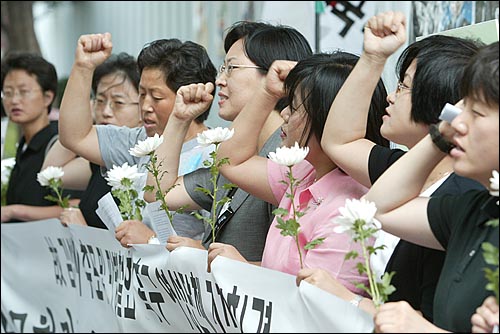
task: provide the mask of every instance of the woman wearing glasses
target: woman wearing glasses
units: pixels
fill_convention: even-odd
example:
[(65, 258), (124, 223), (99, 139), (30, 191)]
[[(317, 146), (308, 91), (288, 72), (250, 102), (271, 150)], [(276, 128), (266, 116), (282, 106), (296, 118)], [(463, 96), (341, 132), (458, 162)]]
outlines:
[[(142, 124), (138, 103), (138, 91), (140, 76), (135, 58), (125, 53), (121, 53), (117, 55), (113, 55), (102, 64), (97, 67), (92, 78), (92, 92), (95, 97), (92, 101), (92, 107), (96, 124), (109, 124), (134, 128)], [(47, 155), (43, 168), (50, 166), (63, 166), (65, 173), (63, 177), (64, 188), (84, 190), (78, 209), (74, 208), (65, 209), (60, 216), (61, 223), (65, 225), (72, 224), (86, 225), (101, 228), (107, 228), (95, 212), (98, 200), (111, 190), (101, 173), (100, 166), (81, 158), (77, 158), (76, 154), (62, 146), (59, 141), (51, 148)]]
[[(47, 151), (57, 138), (57, 122), (50, 122), (49, 116), (57, 91), (57, 74), (54, 66), (38, 55), (26, 53), (13, 53), (5, 58), (2, 62), (2, 102), (10, 121), (18, 125), (22, 134), (18, 144), (16, 155), (16, 163), (11, 173), (6, 199), (7, 205), (2, 207), (1, 222), (20, 221), (31, 221), (58, 217), (62, 209), (44, 197), (52, 193), (37, 182), (37, 175), (40, 171)], [(73, 198), (73, 202), (77, 203), (76, 193), (69, 193)]]
[[(278, 59), (299, 60), (311, 55), (312, 51), (305, 37), (294, 28), (257, 22), (236, 22), (229, 29), (224, 40), (226, 55), (224, 63), (220, 66), (216, 84), (219, 88), (218, 95), (219, 116), (224, 120), (233, 121), (247, 103), (255, 99), (255, 93), (273, 62)], [(268, 229), (273, 219), (273, 205), (248, 193), (238, 187), (233, 193), (228, 190), (219, 191), (217, 196), (232, 198), (229, 206), (218, 208), (217, 216), (219, 222), (215, 237), (216, 241), (234, 245), (250, 261), (260, 263)], [(170, 208), (176, 208), (187, 205), (189, 209), (203, 208), (211, 211), (212, 201), (211, 195), (196, 190), (199, 188), (212, 189), (211, 174), (208, 169), (200, 169), (174, 180), (169, 179), (167, 173), (162, 181), (162, 191), (168, 189), (175, 184), (181, 184), (167, 193), (165, 198)], [(280, 127), (283, 121), (278, 111), (286, 107), (286, 101), (282, 99), (269, 110), (264, 111), (270, 113), (265, 125), (260, 131), (258, 142), (255, 148), (260, 156), (266, 156), (280, 145)], [(206, 224), (205, 235), (201, 243), (192, 239), (179, 237), (170, 237), (166, 248), (171, 251), (182, 245), (206, 250), (212, 242), (210, 225)], [(157, 150), (158, 157), (164, 161), (162, 168), (171, 172), (177, 168), (171, 165), (179, 158), (169, 156), (173, 151), (173, 145), (164, 143)], [(184, 136), (177, 127), (174, 133), (165, 129), (164, 136), (171, 138)], [(226, 178), (220, 175), (217, 181), (218, 188), (223, 190), (223, 185), (230, 183)], [(148, 184), (155, 185), (150, 174)], [(153, 193), (147, 193), (145, 197)]]
[[(388, 12), (372, 17), (365, 28), (363, 52), (359, 61), (334, 101), (325, 128), (321, 144), (331, 159), (343, 170), (364, 185), (370, 187), (386, 169), (403, 155), (406, 151), (382, 147), (364, 138), (370, 101), (387, 59), (406, 42), (406, 22), (403, 13)], [(479, 49), (475, 42), (453, 37), (435, 35), (411, 44), (404, 50), (397, 63), (399, 82), (396, 90), (387, 96), (388, 105), (380, 131), (383, 136), (393, 142), (411, 148), (429, 133), (429, 127), (438, 122), (441, 110), (447, 102), (455, 104), (461, 99), (459, 84), (466, 65)], [(377, 266), (376, 271), (380, 276), (384, 271), (396, 273), (391, 281), (397, 290), (390, 296), (390, 300), (406, 300), (429, 320), (433, 320), (433, 297), (444, 259), (444, 252), (421, 247), (383, 233), (376, 243), (388, 246), (385, 250), (371, 257), (372, 266)], [(481, 188), (480, 184), (452, 173), (452, 158), (446, 157), (440, 162), (429, 176), (422, 189), (422, 196), (434, 196), (449, 193), (461, 193), (473, 188)], [(348, 300), (353, 298), (352, 294), (318, 270), (307, 269), (299, 273), (298, 280), (313, 282), (331, 292)], [(365, 298), (359, 305), (370, 312), (375, 312), (372, 302)]]

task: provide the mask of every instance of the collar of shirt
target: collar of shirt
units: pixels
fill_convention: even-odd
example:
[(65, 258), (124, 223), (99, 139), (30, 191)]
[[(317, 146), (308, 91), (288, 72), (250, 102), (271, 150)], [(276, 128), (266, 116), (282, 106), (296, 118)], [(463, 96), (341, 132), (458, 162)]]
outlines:
[(494, 196), (490, 196), (484, 203), (481, 207), (480, 210), (480, 215), (477, 224), (479, 226), (484, 224), (488, 221), (494, 219), (499, 218), (499, 207), (497, 203), (498, 203), (499, 197)]
[(331, 171), (322, 177), (318, 180), (314, 180), (310, 185), (300, 192), (298, 197), (301, 210), (307, 208), (310, 202), (315, 208), (322, 204), (327, 197), (335, 196), (338, 191), (342, 191), (342, 186), (332, 188), (332, 184), (338, 182), (339, 177), (348, 176), (339, 170), (341, 169), (336, 168)]

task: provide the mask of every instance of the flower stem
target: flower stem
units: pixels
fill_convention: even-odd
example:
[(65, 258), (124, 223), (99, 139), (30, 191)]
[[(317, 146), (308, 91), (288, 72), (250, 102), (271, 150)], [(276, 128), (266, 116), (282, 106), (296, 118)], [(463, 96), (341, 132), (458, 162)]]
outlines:
[(158, 190), (157, 190), (160, 195), (155, 197), (161, 201), (162, 205), (162, 207), (166, 213), (168, 217), (172, 227), (173, 227), (173, 215), (170, 211), (166, 203), (164, 195), (162, 191), (161, 192), (161, 187), (160, 180), (158, 176), (159, 172), (158, 173), (158, 168), (156, 164), (157, 160), (156, 156), (153, 151), (150, 156), (150, 160), (152, 164), (153, 175), (155, 180), (156, 185)]
[(378, 308), (381, 304), (380, 297), (376, 280), (372, 273), (369, 261), (369, 255), (366, 249), (364, 238), (361, 239), (361, 244), (363, 252), (364, 259), (370, 286), (370, 294), (374, 303), (375, 306), (378, 310)]
[(215, 227), (217, 216), (216, 217), (217, 199), (217, 195), (218, 189), (217, 185), (218, 169), (217, 153), (219, 146), (219, 144), (215, 144), (215, 153), (212, 157), (213, 163), (213, 165), (211, 165), (216, 167), (215, 170), (211, 170), (212, 175), (211, 180), (213, 188), (212, 206), (211, 215), (212, 216), (210, 222), (212, 233), (212, 242), (215, 242)]
[[(294, 202), (295, 188), (294, 190), (295, 180), (292, 173), (292, 166), (289, 166), (289, 171), (288, 175), (290, 183), (290, 191), (291, 199), (292, 203), (293, 217), (296, 223), (298, 224), (297, 210)], [(299, 255), (300, 267), (302, 270), (303, 268), (303, 261), (302, 254), (299, 242), (298, 233), (299, 235), (300, 224), (299, 227), (294, 235), (294, 237)]]
[(59, 206), (61, 206), (63, 208), (65, 207), (64, 202), (62, 198), (62, 194), (59, 191), (58, 187), (55, 187), (54, 190), (55, 191), (58, 198), (58, 202)]
[(60, 207), (65, 208), (68, 206), (66, 205), (65, 204), (64, 200), (62, 197), (61, 181), (58, 179), (52, 179), (49, 181), (49, 185), (52, 190), (56, 193), (57, 197), (58, 198), (57, 203)]

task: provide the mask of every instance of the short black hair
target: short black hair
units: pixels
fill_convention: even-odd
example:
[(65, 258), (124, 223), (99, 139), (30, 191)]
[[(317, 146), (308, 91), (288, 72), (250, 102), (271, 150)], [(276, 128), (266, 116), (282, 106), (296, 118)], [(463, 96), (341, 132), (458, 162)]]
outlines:
[[(260, 71), (266, 74), (272, 64), (276, 60), (285, 60), (298, 61), (314, 54), (307, 40), (299, 31), (292, 27), (280, 24), (276, 25), (262, 22), (239, 21), (232, 25), (226, 36), (224, 43), (226, 54), (233, 44), (244, 37), (243, 45), (246, 56), (255, 64), (261, 68)], [(274, 109), (280, 111), (286, 107), (287, 103), (287, 99), (283, 98), (278, 101)]]
[(54, 95), (52, 102), (48, 105), (48, 113), (50, 113), (52, 107), (52, 103), (54, 102), (57, 95), (58, 81), (57, 73), (54, 65), (49, 62), (41, 56), (39, 54), (26, 52), (11, 52), (2, 60), (1, 71), (1, 80), (2, 90), (3, 92), (4, 81), (9, 72), (16, 70), (25, 70), (29, 75), (34, 75), (43, 92), (52, 91)]
[(461, 92), (464, 97), (471, 97), (484, 102), (491, 107), (498, 107), (499, 103), (499, 42), (497, 41), (481, 48), (478, 52), (471, 60), (465, 69), (463, 78), (461, 82)]
[(446, 103), (456, 104), (463, 96), (460, 92), (460, 82), (466, 66), (470, 60), (477, 52), (482, 43), (470, 39), (441, 35), (433, 35), (409, 45), (398, 58), (397, 69), (399, 76), (399, 81), (403, 81), (405, 73), (414, 59), (417, 63), (416, 70), (413, 80), (411, 94), (412, 107), (411, 114), (412, 121), (428, 125), (438, 123), (441, 110)]
[(249, 35), (253, 34), (257, 29), (271, 26), (271, 25), (263, 22), (245, 21), (237, 21), (230, 26), (227, 30), (228, 31), (224, 39), (224, 49), (226, 54), (235, 42), (243, 38), (245, 38)]
[[(346, 52), (337, 51), (330, 53), (319, 53), (298, 62), (296, 66), (292, 69), (285, 80), (285, 89), (287, 93), (287, 99), (292, 112), (297, 108), (295, 96), (299, 95), (307, 116), (304, 132), (300, 140), (300, 145), (305, 146), (313, 135), (320, 142), (323, 135), (324, 127), (333, 101), (358, 60), (359, 56)], [(371, 100), (365, 137), (376, 144), (388, 147), (390, 142), (380, 134), (380, 128), (382, 124), (382, 116), (387, 106), (386, 98), (387, 94), (382, 79), (380, 79)]]
[[(217, 71), (204, 47), (196, 43), (190, 41), (182, 42), (179, 39), (174, 38), (170, 39), (162, 39), (156, 40), (146, 45), (141, 51), (138, 57), (137, 63), (141, 74), (145, 68), (155, 68), (161, 70), (165, 78), (165, 83), (173, 92), (177, 92), (181, 86), (197, 83), (206, 83), (210, 82), (215, 86)], [(208, 117), (210, 111), (211, 103), (205, 112), (195, 120), (200, 123), (204, 122)], [(210, 94), (215, 95), (215, 90)]]
[(124, 76), (124, 80), (129, 80), (138, 92), (139, 88), (140, 76), (138, 65), (134, 57), (124, 52), (117, 54), (111, 55), (105, 62), (96, 67), (93, 75), (92, 82), (92, 90), (94, 94), (97, 94), (97, 87), (102, 78), (110, 74), (118, 73), (122, 73)]

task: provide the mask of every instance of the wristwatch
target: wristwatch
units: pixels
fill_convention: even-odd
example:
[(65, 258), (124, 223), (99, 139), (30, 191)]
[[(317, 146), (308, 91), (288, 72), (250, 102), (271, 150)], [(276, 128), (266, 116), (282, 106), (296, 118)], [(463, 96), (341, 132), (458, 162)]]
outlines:
[(355, 297), (349, 301), (350, 303), (356, 307), (359, 307), (360, 302), (363, 300), (363, 297), (359, 295), (355, 295)]
[(429, 133), (433, 142), (439, 149), (441, 151), (448, 154), (455, 146), (444, 138), (440, 132), (437, 124), (432, 124), (429, 128)]

